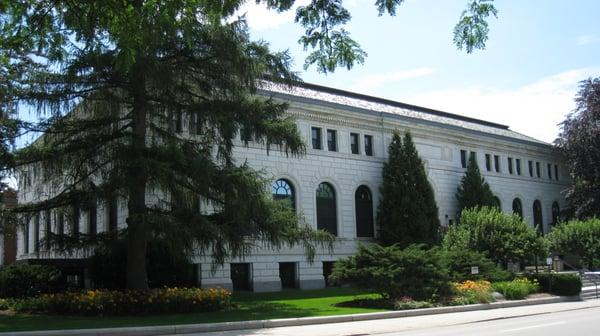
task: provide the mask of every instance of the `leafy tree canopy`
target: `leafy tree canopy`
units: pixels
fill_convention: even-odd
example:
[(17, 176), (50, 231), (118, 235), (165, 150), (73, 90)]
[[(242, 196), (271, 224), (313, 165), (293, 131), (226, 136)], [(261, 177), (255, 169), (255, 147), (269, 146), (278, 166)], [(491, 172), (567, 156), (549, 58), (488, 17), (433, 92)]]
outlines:
[(443, 247), (447, 250), (468, 250), (481, 252), (494, 261), (505, 265), (509, 262), (519, 262), (532, 260), (537, 256), (546, 256), (548, 251), (547, 242), (531, 227), (521, 218), (515, 214), (505, 214), (495, 207), (476, 207), (463, 210), (461, 216), (459, 224), (450, 227), (443, 240)]
[(462, 179), (457, 191), (456, 196), (458, 203), (458, 214), (460, 215), (463, 210), (480, 206), (499, 207), (498, 200), (493, 194), (488, 183), (484, 179), (480, 172), (476, 159), (474, 155), (470, 155), (467, 166), (467, 169)]
[(414, 243), (436, 244), (438, 240), (439, 223), (438, 212), (433, 190), (428, 180), (423, 163), (418, 154), (410, 133), (406, 132), (402, 141), (399, 133), (395, 132), (388, 150), (388, 159), (384, 164), (382, 174), (382, 184), (380, 188), (381, 198), (378, 208), (378, 214), (377, 218), (380, 229), (380, 238), (381, 242), (388, 245), (397, 243), (404, 247)]
[(555, 143), (561, 154), (565, 157), (571, 177), (571, 185), (567, 191), (567, 199), (572, 206), (576, 217), (581, 218), (600, 217), (600, 78), (591, 78), (581, 82), (579, 91), (576, 97), (576, 108), (561, 125), (562, 129)]
[(584, 221), (578, 220), (574, 220), (560, 224), (556, 227), (548, 234), (547, 238), (550, 244), (550, 247), (553, 252), (563, 254), (573, 254), (580, 257), (588, 268), (600, 267), (600, 219), (596, 218), (592, 218)]
[[(115, 197), (127, 203), (127, 227), (121, 232), (127, 241), (127, 287), (137, 289), (147, 289), (146, 244), (149, 237), (161, 237), (175, 248), (211, 254), (217, 262), (249, 252), (257, 239), (267, 241), (277, 247), (286, 244), (302, 244), (314, 254), (314, 241), (330, 241), (332, 237), (297, 226), (298, 219), (294, 213), (279, 208), (263, 190), (265, 181), (248, 166), (235, 164), (232, 156), (233, 140), (241, 131), (245, 137), (269, 146), (276, 143), (287, 155), (303, 155), (304, 146), (293, 121), (284, 116), (286, 105), (265, 97), (257, 97), (263, 80), (284, 84), (294, 83), (299, 78), (290, 69), (290, 55), (286, 52), (272, 52), (267, 43), (251, 41), (244, 20), (232, 18), (245, 0), (210, 1), (200, 0), (130, 0), (76, 1), (0, 0), (0, 96), (2, 160), (1, 170), (19, 169), (24, 182), (29, 186), (43, 183), (47, 190), (31, 203), (18, 208), (19, 212), (32, 213), (55, 209), (61, 215), (81, 208), (88, 212), (93, 205)], [(315, 0), (297, 10), (296, 19), (306, 30), (299, 43), (312, 50), (304, 66), (315, 65), (320, 72), (329, 72), (340, 66), (348, 68), (363, 61), (366, 54), (343, 28), (351, 16), (339, 0)], [(455, 42), (470, 52), (485, 45), (485, 18), (494, 13), (489, 0), (473, 0), (463, 15)], [(34, 144), (15, 153), (7, 147), (17, 135), (44, 133)], [(377, 0), (375, 4), (380, 14), (394, 15), (402, 0)], [(287, 11), (294, 5), (294, 0), (256, 0), (260, 4), (277, 11)], [(88, 237), (75, 231), (76, 217), (70, 215), (74, 245), (93, 242), (103, 236)], [(29, 108), (36, 111), (39, 123), (23, 117)], [(211, 212), (200, 212), (198, 203), (210, 204)], [(160, 203), (147, 199), (149, 193)]]

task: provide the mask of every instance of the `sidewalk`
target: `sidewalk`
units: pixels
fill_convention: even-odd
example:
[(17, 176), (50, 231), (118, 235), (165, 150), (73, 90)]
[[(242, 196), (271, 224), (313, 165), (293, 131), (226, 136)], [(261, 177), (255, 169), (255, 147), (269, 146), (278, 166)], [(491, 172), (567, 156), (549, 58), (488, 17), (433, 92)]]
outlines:
[(498, 302), (489, 304), (448, 307), (348, 315), (268, 320), (165, 326), (98, 329), (61, 330), (9, 333), (0, 333), (2, 335), (38, 336), (81, 335), (89, 336), (96, 335), (114, 335), (121, 336), (130, 335), (143, 336), (168, 335), (216, 332), (220, 335), (256, 334), (267, 335), (283, 334), (288, 335), (307, 335), (314, 334), (325, 335), (360, 334), (363, 329), (371, 333), (378, 332), (398, 331), (399, 326), (404, 330), (417, 329), (426, 326), (443, 326), (498, 319), (565, 311), (600, 307), (600, 300), (584, 301), (573, 301), (575, 298), (563, 297)]

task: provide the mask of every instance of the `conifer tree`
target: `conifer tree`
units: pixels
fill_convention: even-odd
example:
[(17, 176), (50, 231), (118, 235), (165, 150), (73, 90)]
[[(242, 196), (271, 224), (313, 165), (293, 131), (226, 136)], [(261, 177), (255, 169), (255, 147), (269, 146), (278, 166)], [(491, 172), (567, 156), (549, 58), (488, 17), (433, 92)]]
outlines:
[(499, 207), (498, 200), (493, 194), (488, 183), (484, 179), (480, 172), (475, 156), (471, 155), (468, 160), (467, 169), (462, 179), (457, 191), (456, 196), (458, 203), (458, 214), (459, 216), (463, 209), (486, 206), (493, 207)]
[(399, 133), (395, 132), (388, 150), (388, 159), (384, 164), (382, 185), (380, 189), (381, 197), (377, 217), (380, 230), (380, 241), (385, 245), (398, 244), (403, 247), (416, 243), (434, 244), (438, 242), (439, 221), (438, 210), (432, 188), (428, 180), (423, 163), (418, 154), (410, 133), (406, 132), (402, 141)]

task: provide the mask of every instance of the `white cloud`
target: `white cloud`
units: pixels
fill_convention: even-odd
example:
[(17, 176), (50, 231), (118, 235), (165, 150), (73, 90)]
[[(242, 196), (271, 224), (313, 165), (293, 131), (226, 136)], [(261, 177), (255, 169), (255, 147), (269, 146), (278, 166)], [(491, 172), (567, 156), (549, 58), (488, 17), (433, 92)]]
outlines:
[(275, 10), (271, 10), (266, 8), (265, 4), (256, 4), (254, 0), (249, 0), (238, 10), (235, 16), (241, 16), (245, 14), (249, 27), (258, 31), (277, 28), (278, 27), (285, 24), (294, 22), (297, 7), (307, 5), (311, 0), (297, 0), (294, 5), (290, 10), (280, 13)]
[(366, 76), (358, 80), (352, 85), (351, 89), (354, 91), (369, 91), (387, 84), (404, 80), (427, 76), (434, 73), (434, 69), (426, 67), (423, 67), (415, 69), (400, 71), (389, 73), (372, 75)]
[(547, 142), (552, 142), (557, 136), (559, 132), (558, 124), (563, 121), (566, 115), (574, 109), (575, 105), (573, 100), (578, 89), (578, 82), (590, 76), (596, 76), (600, 74), (600, 68), (586, 68), (567, 71), (537, 80), (529, 84), (512, 89), (500, 89), (478, 86), (474, 87), (452, 88), (424, 93), (400, 99), (404, 102), (441, 110), (508, 125), (511, 129)]
[(600, 42), (600, 37), (595, 35), (581, 35), (576, 38), (576, 43), (581, 46), (586, 45), (592, 44)]

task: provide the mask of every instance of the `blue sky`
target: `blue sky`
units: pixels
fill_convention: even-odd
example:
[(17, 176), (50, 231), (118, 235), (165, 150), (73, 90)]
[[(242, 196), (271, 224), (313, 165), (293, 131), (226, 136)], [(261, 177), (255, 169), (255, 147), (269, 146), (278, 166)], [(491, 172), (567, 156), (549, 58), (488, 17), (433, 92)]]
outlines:
[(499, 12), (498, 19), (490, 19), (490, 32), (487, 48), (470, 54), (456, 49), (452, 42), (452, 30), (468, 0), (405, 0), (394, 17), (378, 17), (372, 0), (345, 0), (344, 5), (350, 10), (353, 17), (347, 28), (369, 54), (365, 63), (350, 70), (338, 69), (335, 73), (326, 75), (317, 73), (314, 68), (304, 71), (302, 65), (307, 54), (297, 42), (302, 33), (302, 28), (293, 22), (294, 12), (280, 14), (249, 4), (240, 11), (246, 14), (253, 38), (267, 40), (275, 50), (289, 49), (295, 60), (295, 69), (299, 71), (304, 81), (356, 92), (387, 98), (506, 124), (512, 129), (548, 142), (553, 141), (560, 130), (557, 125), (574, 107), (573, 101), (579, 81), (586, 78), (600, 76), (600, 0), (531, 0), (523, 1), (496, 0), (495, 5)]

